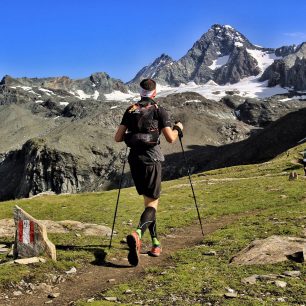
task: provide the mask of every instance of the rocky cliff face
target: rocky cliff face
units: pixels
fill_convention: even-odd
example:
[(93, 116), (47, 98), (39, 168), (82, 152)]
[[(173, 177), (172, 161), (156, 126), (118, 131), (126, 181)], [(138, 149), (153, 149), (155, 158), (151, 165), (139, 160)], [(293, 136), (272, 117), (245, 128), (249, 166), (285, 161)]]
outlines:
[(271, 86), (279, 85), (283, 87), (291, 87), (297, 90), (306, 90), (306, 42), (297, 47), (294, 53), (290, 53), (282, 59), (276, 60), (264, 73), (261, 78), (261, 82), (262, 81), (268, 80), (268, 85)]
[(253, 99), (248, 98), (234, 110), (236, 114), (238, 119), (244, 122), (253, 126), (265, 127), (282, 117), (296, 110), (306, 108), (306, 101), (292, 100), (289, 101), (285, 99), (270, 98), (265, 100)]

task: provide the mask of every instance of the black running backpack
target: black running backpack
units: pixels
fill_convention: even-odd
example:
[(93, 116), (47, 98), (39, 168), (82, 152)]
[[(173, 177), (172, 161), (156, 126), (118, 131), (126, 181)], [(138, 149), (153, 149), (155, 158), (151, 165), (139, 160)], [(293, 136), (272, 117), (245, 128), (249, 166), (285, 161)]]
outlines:
[(158, 124), (159, 126), (158, 115), (158, 106), (155, 104), (150, 104), (146, 106), (136, 103), (128, 110), (129, 114), (129, 120), (128, 131), (125, 135), (124, 140), (127, 146), (133, 148), (147, 148), (152, 147), (159, 144), (159, 131)]

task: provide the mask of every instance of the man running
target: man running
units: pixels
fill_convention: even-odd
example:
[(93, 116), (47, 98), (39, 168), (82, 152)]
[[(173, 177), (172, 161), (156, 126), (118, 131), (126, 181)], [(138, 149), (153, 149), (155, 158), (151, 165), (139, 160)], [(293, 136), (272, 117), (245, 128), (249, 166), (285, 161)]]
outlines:
[(124, 114), (120, 125), (115, 135), (115, 141), (120, 142), (124, 141), (130, 148), (130, 152), (128, 160), (135, 186), (139, 195), (143, 195), (145, 208), (140, 218), (139, 224), (136, 230), (127, 236), (127, 243), (129, 247), (128, 259), (130, 264), (134, 266), (138, 265), (141, 246), (141, 240), (147, 228), (149, 228), (152, 241), (152, 248), (149, 254), (156, 257), (161, 254), (161, 245), (157, 237), (156, 222), (156, 215), (161, 189), (161, 163), (164, 159), (159, 143), (159, 137), (162, 132), (168, 142), (173, 143), (178, 137), (182, 133), (183, 127), (182, 123), (178, 122), (171, 129), (171, 124), (168, 114), (164, 108), (158, 106), (154, 100), (156, 93), (156, 82), (151, 79), (143, 79), (140, 84), (140, 92), (141, 100), (127, 109)]

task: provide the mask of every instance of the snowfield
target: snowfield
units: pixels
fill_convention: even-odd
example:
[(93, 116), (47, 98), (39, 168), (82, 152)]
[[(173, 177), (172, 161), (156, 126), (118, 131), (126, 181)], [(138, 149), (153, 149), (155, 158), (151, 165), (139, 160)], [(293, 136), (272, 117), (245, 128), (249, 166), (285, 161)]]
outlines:
[(233, 91), (237, 92), (236, 94), (244, 97), (257, 98), (264, 98), (272, 96), (278, 94), (283, 94), (288, 93), (288, 89), (283, 88), (279, 86), (271, 87), (267, 87), (267, 81), (263, 82), (259, 82), (257, 77), (249, 77), (242, 80), (238, 83), (233, 84), (219, 85), (213, 83), (215, 82), (208, 82), (204, 85), (198, 85), (193, 82), (186, 84), (187, 85), (182, 84), (178, 87), (158, 86), (157, 89), (158, 93), (158, 97), (163, 97), (175, 93), (180, 93), (189, 91), (198, 93), (205, 97), (205, 98), (218, 101), (228, 93), (225, 92)]

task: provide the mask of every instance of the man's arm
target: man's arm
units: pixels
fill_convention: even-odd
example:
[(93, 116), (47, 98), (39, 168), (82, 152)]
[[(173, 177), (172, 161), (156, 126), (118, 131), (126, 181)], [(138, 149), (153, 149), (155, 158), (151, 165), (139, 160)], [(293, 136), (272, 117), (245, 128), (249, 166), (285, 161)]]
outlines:
[(122, 142), (124, 139), (124, 135), (127, 129), (128, 128), (124, 125), (119, 125), (119, 126), (115, 135), (115, 137), (114, 137), (116, 142)]
[[(167, 142), (171, 143), (175, 142), (178, 137), (179, 133), (178, 130), (172, 129), (169, 127), (164, 127), (162, 130), (163, 134), (165, 137), (167, 141)], [(175, 124), (175, 125), (179, 127), (182, 132), (183, 129), (183, 125), (179, 122)]]

